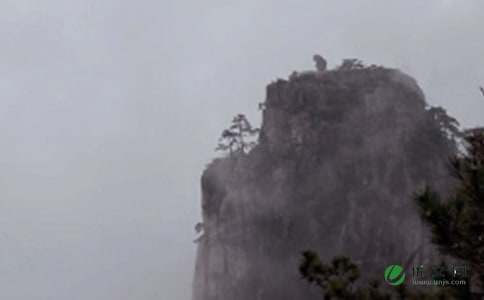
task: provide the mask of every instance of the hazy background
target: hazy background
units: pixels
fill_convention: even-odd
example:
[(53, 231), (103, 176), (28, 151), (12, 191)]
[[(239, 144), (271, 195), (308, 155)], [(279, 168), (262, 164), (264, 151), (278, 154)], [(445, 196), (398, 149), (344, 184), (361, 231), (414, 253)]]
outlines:
[(214, 156), (213, 151), (218, 135), (234, 114), (245, 111), (257, 125), (260, 119), (256, 104), (264, 99), (265, 85), (278, 77), (286, 77), (291, 71), (312, 68), (312, 55), (319, 51), (333, 66), (346, 57), (358, 57), (367, 62), (400, 68), (416, 77), (432, 105), (443, 105), (466, 126), (484, 124), (484, 100), (476, 87), (484, 82), (484, 4), (483, 0), (343, 1), (260, 1), (130, 1), (110, 0), (68, 1), (0, 0), (0, 299), (16, 300), (59, 299), (105, 300), (144, 299), (189, 300), (195, 252), (193, 225), (200, 220), (199, 177), (204, 167)]

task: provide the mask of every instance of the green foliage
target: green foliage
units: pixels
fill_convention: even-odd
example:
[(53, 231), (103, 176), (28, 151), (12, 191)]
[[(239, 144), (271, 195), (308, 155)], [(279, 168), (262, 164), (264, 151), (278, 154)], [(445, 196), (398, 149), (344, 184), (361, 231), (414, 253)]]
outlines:
[(479, 277), (482, 285), (484, 285), (484, 128), (466, 131), (464, 136), (465, 146), (464, 153), (452, 159), (451, 163), (454, 176), (458, 184), (452, 196), (445, 201), (428, 187), (422, 192), (417, 194), (415, 198), (423, 218), (431, 227), (433, 235), (433, 241), (443, 253), (462, 260), (470, 264)]
[(396, 287), (382, 287), (379, 280), (371, 280), (365, 285), (359, 282), (360, 276), (360, 272), (358, 266), (352, 262), (349, 258), (340, 256), (334, 258), (330, 264), (323, 264), (317, 253), (313, 251), (305, 251), (299, 267), (299, 272), (305, 280), (320, 287), (325, 300), (337, 299), (354, 300), (388, 300), (397, 299), (420, 300), (440, 300), (463, 299), (469, 299), (469, 295), (467, 290), (449, 287), (436, 290), (430, 288), (423, 290), (409, 290), (404, 283)]
[(367, 287), (355, 287), (356, 282), (360, 276), (359, 268), (346, 257), (340, 256), (334, 258), (329, 265), (322, 263), (317, 253), (310, 251), (305, 251), (299, 269), (300, 273), (304, 279), (311, 283), (321, 287), (324, 295), (324, 299), (328, 300), (333, 299), (367, 299), (384, 300), (391, 299), (390, 294), (382, 290), (378, 281), (371, 281)]
[(248, 153), (251, 149), (255, 147), (256, 143), (254, 139), (259, 132), (259, 128), (253, 128), (246, 116), (242, 114), (238, 114), (233, 118), (231, 126), (223, 131), (218, 144), (216, 151), (228, 151), (231, 156), (235, 154), (243, 154)]
[[(306, 278), (309, 282), (313, 282), (325, 288), (330, 287), (347, 287), (355, 282), (359, 277), (359, 272), (358, 267), (354, 264), (346, 257), (335, 257), (333, 260), (331, 265), (327, 266), (321, 263), (319, 256), (314, 252), (310, 251), (306, 251), (303, 253), (304, 259), (300, 267), (300, 271), (304, 278)], [(336, 276), (342, 283), (335, 284), (332, 280)]]

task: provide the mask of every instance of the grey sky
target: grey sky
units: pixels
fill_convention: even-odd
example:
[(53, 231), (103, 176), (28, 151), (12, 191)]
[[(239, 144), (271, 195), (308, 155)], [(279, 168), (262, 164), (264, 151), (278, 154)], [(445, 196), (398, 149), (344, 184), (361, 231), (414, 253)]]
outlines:
[(91, 299), (146, 299), (189, 300), (195, 251), (193, 226), (199, 219), (199, 177), (205, 164), (214, 157), (213, 149), (218, 135), (234, 114), (245, 111), (257, 124), (260, 120), (256, 104), (264, 99), (265, 84), (294, 70), (312, 68), (311, 56), (317, 52), (328, 58), (332, 67), (346, 57), (358, 57), (366, 62), (401, 68), (419, 80), (431, 104), (444, 106), (466, 126), (483, 125), (484, 100), (476, 88), (484, 82), (484, 2), (480, 0), (346, 1), (129, 1), (1, 0), (0, 8), (0, 298), (12, 300)]

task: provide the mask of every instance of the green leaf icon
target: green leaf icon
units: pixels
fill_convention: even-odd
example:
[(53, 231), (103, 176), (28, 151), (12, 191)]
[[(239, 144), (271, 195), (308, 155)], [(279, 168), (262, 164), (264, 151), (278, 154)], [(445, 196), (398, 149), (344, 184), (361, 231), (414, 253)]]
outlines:
[(387, 266), (384, 272), (384, 277), (386, 282), (390, 284), (390, 285), (397, 286), (401, 284), (405, 281), (405, 274), (403, 269), (402, 266), (398, 265), (391, 265)]

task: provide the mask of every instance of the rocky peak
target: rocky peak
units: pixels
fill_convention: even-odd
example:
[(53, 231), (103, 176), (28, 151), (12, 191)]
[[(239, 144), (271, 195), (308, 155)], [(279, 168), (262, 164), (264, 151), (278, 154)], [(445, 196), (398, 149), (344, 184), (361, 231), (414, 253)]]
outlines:
[(362, 67), (357, 64), (330, 71), (306, 72), (294, 75), (288, 80), (279, 80), (268, 85), (258, 146), (248, 154), (215, 160), (205, 171), (202, 180), (203, 208), (205, 235), (200, 241), (194, 285), (194, 300), (320, 299), (320, 294), (312, 290), (300, 279), (297, 269), (299, 255), (303, 250), (312, 249), (319, 252), (328, 260), (337, 255), (348, 255), (371, 274), (377, 273), (389, 262), (403, 262), (413, 257), (420, 262), (435, 257), (427, 230), (419, 219), (412, 200), (412, 194), (426, 183), (445, 189), (451, 181), (445, 166), (448, 156), (454, 152), (453, 142), (445, 135), (445, 130), (427, 109), (423, 93), (413, 78), (397, 70), (380, 67)]

